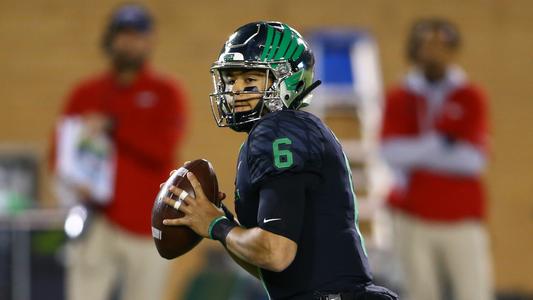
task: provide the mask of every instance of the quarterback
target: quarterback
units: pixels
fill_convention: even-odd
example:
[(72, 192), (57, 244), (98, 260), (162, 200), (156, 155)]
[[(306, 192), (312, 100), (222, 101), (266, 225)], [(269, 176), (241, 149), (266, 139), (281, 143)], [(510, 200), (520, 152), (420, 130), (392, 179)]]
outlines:
[[(198, 181), (191, 172), (187, 176), (195, 189), (196, 199), (189, 195), (183, 198), (184, 205), (178, 207), (186, 215), (180, 219), (165, 220), (166, 225), (187, 225), (201, 236), (220, 241), (234, 260), (250, 273), (262, 281), (271, 299), (398, 299), (395, 294), (372, 283), (363, 240), (358, 228), (358, 211), (348, 162), (336, 137), (317, 117), (299, 109), (309, 104), (311, 92), (320, 82), (313, 82), (314, 57), (307, 44), (298, 32), (285, 24), (276, 22), (254, 22), (240, 27), (227, 40), (211, 69), (215, 91), (210, 96), (212, 109), (217, 125), (249, 134), (240, 149), (236, 171), (235, 190), (236, 219), (226, 210), (218, 209), (206, 198)], [(171, 187), (170, 191), (177, 195), (183, 193), (178, 187)], [(165, 202), (174, 207), (175, 200), (166, 197)]]

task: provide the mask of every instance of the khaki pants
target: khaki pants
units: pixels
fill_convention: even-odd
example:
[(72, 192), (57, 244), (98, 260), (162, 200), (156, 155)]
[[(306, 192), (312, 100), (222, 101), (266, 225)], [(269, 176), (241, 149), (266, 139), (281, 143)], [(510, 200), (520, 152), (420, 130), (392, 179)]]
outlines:
[(443, 274), (447, 274), (450, 281), (453, 295), (455, 300), (493, 300), (492, 272), (489, 246), (487, 234), (482, 223), (475, 221), (465, 221), (450, 223), (438, 223), (425, 221), (399, 213), (395, 213), (396, 244), (406, 276), (406, 285), (408, 300), (438, 300), (444, 294), (442, 290)]
[(106, 300), (110, 298), (111, 292), (120, 278), (122, 284), (121, 299), (134, 300), (161, 299), (165, 283), (167, 278), (168, 262), (159, 256), (152, 239), (148, 237), (134, 235), (112, 225), (103, 216), (95, 216), (88, 231), (81, 239), (73, 241), (68, 245), (67, 256), (68, 265), (67, 276), (67, 300)]

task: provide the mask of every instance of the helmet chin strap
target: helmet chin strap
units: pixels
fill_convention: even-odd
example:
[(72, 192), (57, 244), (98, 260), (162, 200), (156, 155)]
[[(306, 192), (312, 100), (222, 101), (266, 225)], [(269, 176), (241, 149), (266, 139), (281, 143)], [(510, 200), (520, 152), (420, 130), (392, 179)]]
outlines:
[(297, 96), (295, 98), (293, 101), (291, 106), (292, 106), (296, 109), (300, 107), (304, 99), (315, 89), (321, 84), (321, 80), (317, 80), (308, 87)]
[[(291, 109), (296, 109), (300, 108), (303, 102), (308, 95), (316, 88), (321, 84), (321, 80), (317, 80), (304, 90), (297, 96), (295, 98), (291, 104)], [(265, 101), (265, 104), (269, 111), (272, 112), (282, 110), (284, 106), (282, 101), (275, 101), (275, 99), (271, 99), (270, 101)]]

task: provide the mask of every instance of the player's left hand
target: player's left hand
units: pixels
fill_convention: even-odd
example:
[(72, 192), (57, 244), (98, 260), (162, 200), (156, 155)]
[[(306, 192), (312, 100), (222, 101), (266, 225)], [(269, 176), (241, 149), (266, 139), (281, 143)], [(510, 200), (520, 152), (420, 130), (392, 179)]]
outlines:
[[(200, 183), (196, 177), (192, 172), (188, 172), (186, 175), (194, 190), (196, 197), (192, 197), (190, 194), (185, 197), (178, 209), (185, 214), (183, 217), (174, 219), (165, 219), (162, 224), (176, 226), (184, 225), (189, 227), (199, 235), (203, 237), (209, 238), (208, 230), (210, 225), (213, 220), (225, 214), (222, 209), (218, 208), (211, 202), (208, 199), (203, 191)], [(169, 191), (177, 197), (180, 195), (183, 190), (175, 186), (170, 186)], [(168, 205), (174, 207), (176, 200), (174, 200), (169, 197), (165, 197), (164, 202)], [(225, 193), (219, 193), (218, 198), (225, 198)]]

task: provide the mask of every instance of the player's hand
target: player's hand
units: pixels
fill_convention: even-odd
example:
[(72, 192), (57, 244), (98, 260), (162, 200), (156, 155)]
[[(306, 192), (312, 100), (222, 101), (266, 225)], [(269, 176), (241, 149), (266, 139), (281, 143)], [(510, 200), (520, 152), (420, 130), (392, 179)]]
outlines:
[[(189, 227), (199, 235), (203, 237), (209, 238), (208, 230), (210, 225), (213, 220), (225, 214), (222, 209), (218, 208), (212, 203), (208, 199), (203, 191), (200, 183), (192, 172), (188, 172), (186, 175), (194, 190), (196, 197), (194, 198), (190, 195), (186, 195), (178, 209), (185, 214), (183, 217), (175, 219), (165, 219), (162, 224), (176, 226), (184, 225)], [(177, 197), (184, 191), (176, 186), (170, 186), (169, 191)], [(164, 202), (168, 205), (174, 207), (177, 201), (169, 197), (165, 197)], [(225, 198), (225, 193), (218, 193), (221, 199)]]
[(82, 116), (89, 135), (94, 137), (102, 134), (106, 134), (110, 130), (112, 123), (112, 119), (108, 116), (104, 114), (100, 113), (89, 113)]
[(74, 185), (74, 189), (78, 196), (81, 201), (84, 202), (89, 201), (92, 197), (92, 193), (90, 187), (86, 185), (80, 184), (78, 185)]

